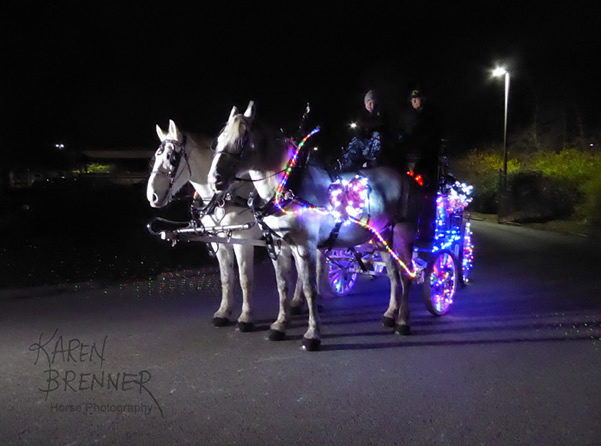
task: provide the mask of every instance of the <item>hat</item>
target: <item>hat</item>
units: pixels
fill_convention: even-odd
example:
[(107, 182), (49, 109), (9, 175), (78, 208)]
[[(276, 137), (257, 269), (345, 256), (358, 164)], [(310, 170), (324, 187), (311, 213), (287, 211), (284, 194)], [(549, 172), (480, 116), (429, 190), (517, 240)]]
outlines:
[(374, 90), (370, 90), (365, 94), (364, 101), (365, 102), (369, 101), (367, 100), (372, 100), (375, 102), (377, 102), (377, 98), (375, 93)]
[(413, 89), (415, 90), (412, 90), (409, 97), (410, 99), (417, 98), (424, 98), (424, 95), (421, 90), (417, 89)]

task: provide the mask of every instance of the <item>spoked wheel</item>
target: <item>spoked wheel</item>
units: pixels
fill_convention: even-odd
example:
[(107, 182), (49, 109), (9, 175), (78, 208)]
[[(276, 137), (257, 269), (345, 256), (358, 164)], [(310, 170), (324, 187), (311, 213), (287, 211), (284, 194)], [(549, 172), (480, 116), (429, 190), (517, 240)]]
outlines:
[(456, 291), (459, 277), (455, 260), (450, 252), (446, 251), (442, 251), (435, 254), (429, 263), (426, 272), (424, 282), (424, 293), (423, 297), (427, 308), (431, 313), (437, 316), (444, 315), (449, 309)]
[(462, 227), (462, 239), (460, 257), (461, 268), (459, 272), (460, 278), (460, 283), (463, 287), (468, 284), (470, 280), (469, 275), (471, 269), (473, 265), (473, 249), (471, 227), (471, 222), (468, 216), (468, 218), (464, 220)]
[(358, 275), (356, 271), (360, 268), (354, 256), (348, 249), (333, 249), (328, 257), (328, 280), (331, 290), (338, 295), (345, 295), (353, 288), (357, 280)]

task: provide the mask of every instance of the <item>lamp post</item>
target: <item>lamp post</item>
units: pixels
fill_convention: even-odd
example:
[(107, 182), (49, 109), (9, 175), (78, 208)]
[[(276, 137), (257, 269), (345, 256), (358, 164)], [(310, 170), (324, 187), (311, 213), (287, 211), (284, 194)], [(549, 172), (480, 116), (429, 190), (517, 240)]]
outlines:
[(504, 121), (504, 138), (503, 145), (504, 149), (503, 170), (503, 191), (506, 191), (507, 181), (507, 164), (508, 160), (507, 143), (507, 132), (508, 110), (509, 84), (510, 86), (510, 73), (506, 69), (502, 67), (497, 67), (493, 72), (493, 76), (499, 77), (504, 75), (505, 81), (505, 98)]

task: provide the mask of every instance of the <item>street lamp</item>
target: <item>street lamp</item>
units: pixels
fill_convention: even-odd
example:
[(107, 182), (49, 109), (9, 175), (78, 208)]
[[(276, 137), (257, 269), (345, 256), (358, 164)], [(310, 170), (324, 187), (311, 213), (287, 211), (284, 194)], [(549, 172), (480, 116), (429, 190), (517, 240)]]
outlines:
[(507, 131), (508, 109), (508, 101), (510, 78), (510, 74), (505, 67), (497, 67), (492, 73), (494, 77), (499, 77), (504, 75), (505, 79), (505, 100), (504, 123), (504, 143), (503, 141), (504, 149), (503, 176), (503, 190), (506, 191), (507, 181), (507, 164), (508, 160), (507, 143)]

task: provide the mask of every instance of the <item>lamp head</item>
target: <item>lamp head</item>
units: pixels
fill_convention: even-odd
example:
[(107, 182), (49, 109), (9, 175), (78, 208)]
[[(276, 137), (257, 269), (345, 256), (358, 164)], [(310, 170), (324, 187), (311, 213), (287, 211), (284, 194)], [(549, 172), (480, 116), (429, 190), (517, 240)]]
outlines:
[(498, 67), (493, 71), (492, 75), (496, 77), (502, 76), (508, 73), (508, 71), (503, 67)]

